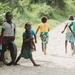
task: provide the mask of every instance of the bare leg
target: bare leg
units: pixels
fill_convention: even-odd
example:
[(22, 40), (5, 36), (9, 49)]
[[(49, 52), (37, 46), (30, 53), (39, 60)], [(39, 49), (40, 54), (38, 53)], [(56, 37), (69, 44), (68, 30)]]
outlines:
[(44, 50), (44, 55), (46, 55), (46, 43), (44, 43), (44, 47), (45, 45)]
[(42, 50), (44, 53), (45, 56), (46, 54), (46, 44), (44, 43), (42, 43)]
[(41, 66), (38, 64), (36, 64), (34, 60), (32, 59), (34, 58), (30, 58), (30, 59), (34, 66)]
[(44, 51), (43, 44), (42, 42), (42, 51)]
[(74, 43), (71, 43), (71, 49), (74, 50)]
[(72, 55), (74, 55), (75, 53), (75, 46), (73, 46), (73, 50)]
[(65, 42), (65, 53), (67, 53), (67, 39)]
[(1, 56), (1, 50), (0, 53), (0, 61), (2, 61)]
[(75, 50), (73, 50), (72, 55), (72, 57), (75, 53)]
[(20, 54), (19, 56), (15, 62), (14, 61), (14, 65), (17, 65), (17, 63), (21, 58)]

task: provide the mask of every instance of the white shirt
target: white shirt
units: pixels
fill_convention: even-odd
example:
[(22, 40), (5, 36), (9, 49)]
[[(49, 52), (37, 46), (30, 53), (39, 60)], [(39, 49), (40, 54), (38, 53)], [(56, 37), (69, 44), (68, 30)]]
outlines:
[(5, 29), (4, 34), (4, 36), (14, 36), (14, 28), (16, 28), (16, 25), (12, 22), (11, 26), (9, 23), (5, 22), (4, 22), (2, 26), (2, 28), (4, 28)]
[(69, 25), (67, 27), (67, 32), (71, 32), (69, 28), (70, 23), (71, 25), (72, 20), (67, 20), (65, 23), (65, 25)]

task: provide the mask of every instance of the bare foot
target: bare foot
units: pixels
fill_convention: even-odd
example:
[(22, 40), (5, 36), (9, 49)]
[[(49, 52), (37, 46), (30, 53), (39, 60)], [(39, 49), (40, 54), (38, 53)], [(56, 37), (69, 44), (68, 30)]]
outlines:
[(21, 65), (16, 63), (15, 63), (12, 65)]
[(73, 51), (72, 53), (72, 57), (75, 53), (75, 51)]
[(33, 65), (36, 66), (40, 66), (42, 65), (36, 64)]
[(65, 50), (65, 53), (67, 53), (67, 50)]
[(46, 55), (46, 50), (44, 50), (44, 55)]

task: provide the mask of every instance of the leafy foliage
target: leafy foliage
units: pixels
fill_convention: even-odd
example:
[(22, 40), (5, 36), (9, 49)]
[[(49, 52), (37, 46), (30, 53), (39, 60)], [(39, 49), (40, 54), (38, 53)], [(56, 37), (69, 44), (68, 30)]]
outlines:
[(11, 11), (11, 9), (8, 5), (7, 7), (7, 4), (0, 3), (0, 14), (5, 13), (3, 12)]
[(53, 7), (63, 9), (65, 6), (65, 4), (64, 0), (46, 0), (46, 2), (47, 4), (52, 6)]
[(45, 4), (43, 4), (43, 8), (41, 5), (39, 12), (39, 16), (41, 17), (43, 16), (47, 16), (49, 19), (53, 17), (53, 11), (52, 7), (49, 6)]

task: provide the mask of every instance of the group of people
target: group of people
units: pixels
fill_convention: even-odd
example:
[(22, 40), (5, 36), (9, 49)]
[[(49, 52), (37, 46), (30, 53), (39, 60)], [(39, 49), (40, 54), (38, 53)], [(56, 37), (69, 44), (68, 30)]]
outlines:
[[(30, 22), (26, 22), (24, 27), (25, 29), (25, 30), (22, 35), (23, 40), (21, 49), (21, 53), (20, 54), (16, 60), (13, 65), (17, 65), (18, 62), (21, 58), (22, 57), (26, 59), (28, 59), (29, 58), (35, 67), (36, 66), (41, 66), (38, 64), (36, 64), (33, 58), (32, 54), (32, 50), (33, 48), (36, 52), (36, 48), (35, 44), (36, 42), (37, 44), (37, 40), (36, 35), (39, 29), (40, 29), (40, 36), (42, 44), (41, 43), (42, 49), (42, 50), (46, 56), (46, 44), (48, 43), (48, 39), (49, 35), (48, 33), (50, 30), (48, 25), (47, 24), (47, 17), (45, 16), (44, 15), (41, 19), (41, 23), (39, 24), (37, 29), (35, 33), (34, 30), (31, 29), (31, 25)], [(7, 12), (5, 15), (6, 21), (3, 23), (2, 28), (1, 34), (2, 42), (2, 54), (4, 52), (5, 48), (5, 40), (7, 39), (11, 39), (9, 40), (14, 41), (15, 40), (16, 30), (16, 26), (14, 22), (12, 22), (12, 20), (13, 16), (11, 12)], [(72, 55), (75, 54), (75, 48), (74, 44), (75, 34), (75, 24), (74, 17), (73, 16), (69, 16), (68, 20), (65, 22), (65, 26), (63, 31), (61, 32), (63, 33), (67, 27), (66, 37), (65, 42), (65, 51), (67, 54), (67, 42), (69, 41), (71, 44), (71, 48), (73, 51)], [(43, 45), (45, 45), (45, 48), (43, 48)], [(35, 39), (35, 42), (34, 41)]]
[(71, 15), (67, 18), (69, 19), (65, 22), (65, 26), (63, 32), (62, 30), (62, 34), (67, 28), (66, 34), (65, 45), (65, 53), (67, 53), (67, 42), (69, 41), (71, 44), (71, 49), (73, 50), (72, 55), (74, 55), (75, 53), (75, 47), (74, 43), (75, 37), (75, 21), (73, 16)]
[[(45, 44), (45, 46), (48, 42), (48, 38), (49, 34), (48, 36), (49, 28), (47, 24), (47, 17), (45, 16), (44, 15), (41, 19), (41, 23), (39, 24), (37, 29), (35, 33), (34, 30), (31, 29), (31, 25), (30, 22), (26, 22), (24, 28), (25, 28), (25, 32), (24, 30), (22, 37), (23, 37), (22, 47), (21, 48), (21, 52), (17, 59), (16, 60), (13, 65), (17, 65), (17, 63), (20, 59), (22, 57), (26, 59), (28, 59), (29, 58), (35, 67), (36, 66), (41, 66), (38, 64), (36, 64), (32, 56), (32, 49), (34, 48), (35, 51), (36, 49), (35, 43), (38, 43), (37, 42), (36, 35), (39, 29), (40, 29), (40, 35), (42, 43), (42, 50), (46, 56), (46, 48), (47, 47), (43, 48), (43, 44)], [(11, 39), (9, 40), (14, 41), (15, 40), (16, 30), (16, 26), (14, 22), (12, 22), (13, 14), (11, 12), (7, 12), (5, 15), (6, 21), (3, 23), (2, 28), (1, 34), (2, 42), (2, 54), (4, 52), (5, 48), (5, 42), (6, 44), (5, 40), (7, 39)], [(35, 38), (35, 42), (34, 41)]]

